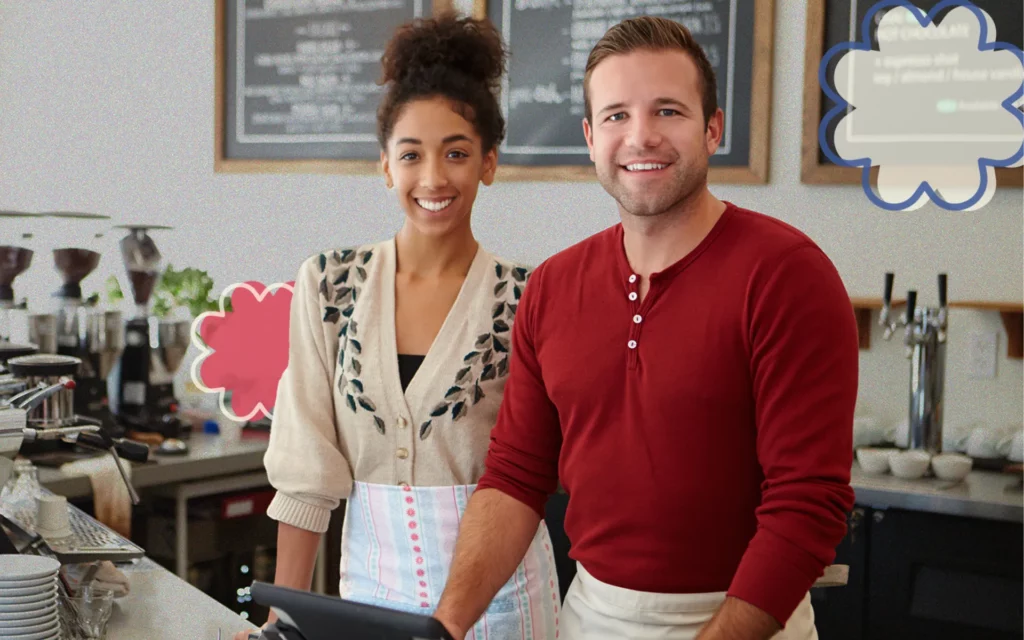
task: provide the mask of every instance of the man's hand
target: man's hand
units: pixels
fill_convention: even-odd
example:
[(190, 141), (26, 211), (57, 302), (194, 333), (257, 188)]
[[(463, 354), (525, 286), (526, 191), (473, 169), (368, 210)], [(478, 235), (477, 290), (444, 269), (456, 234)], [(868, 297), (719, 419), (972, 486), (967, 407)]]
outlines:
[(723, 604), (712, 618), (697, 635), (697, 640), (767, 640), (777, 634), (781, 629), (777, 621), (771, 616), (760, 609), (742, 600), (728, 596)]
[(462, 519), (447, 582), (434, 615), (457, 640), (463, 640), (467, 632), (485, 612), (495, 596), (512, 575), (526, 553), (537, 531), (540, 521), (540, 515), (524, 504), (496, 489), (483, 488), (478, 490), (472, 495)]
[(443, 615), (439, 616), (435, 615), (435, 619), (442, 623), (454, 640), (464, 640), (467, 632), (463, 630), (455, 623), (449, 620), (445, 619)]

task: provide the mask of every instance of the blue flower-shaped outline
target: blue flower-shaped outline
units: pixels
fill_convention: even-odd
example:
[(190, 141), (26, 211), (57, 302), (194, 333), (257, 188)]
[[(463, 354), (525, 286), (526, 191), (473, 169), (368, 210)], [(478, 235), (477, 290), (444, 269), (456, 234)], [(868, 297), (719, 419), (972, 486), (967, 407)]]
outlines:
[[(893, 211), (902, 211), (915, 203), (924, 194), (941, 207), (952, 211), (963, 211), (975, 205), (984, 195), (987, 189), (988, 176), (986, 166), (1004, 167), (1016, 164), (1024, 155), (1024, 142), (1016, 153), (1008, 159), (994, 160), (979, 158), (978, 165), (981, 180), (978, 191), (968, 200), (959, 204), (950, 203), (941, 198), (927, 181), (923, 181), (906, 201), (899, 203), (890, 203), (876, 196), (870, 184), (871, 158), (843, 160), (827, 144), (827, 129), (830, 122), (845, 111), (850, 105), (831, 87), (826, 70), (831, 59), (840, 53), (848, 50), (871, 51), (871, 27), (874, 14), (887, 7), (903, 7), (910, 11), (923, 27), (927, 27), (941, 10), (953, 6), (962, 6), (971, 10), (980, 23), (978, 51), (1009, 50), (1024, 64), (1024, 52), (1013, 44), (1002, 42), (987, 43), (988, 23), (980, 8), (966, 0), (943, 0), (926, 14), (906, 0), (882, 0), (869, 10), (862, 24), (862, 40), (855, 42), (846, 42), (835, 45), (824, 56), (819, 67), (819, 84), (828, 97), (837, 105), (825, 115), (819, 126), (819, 146), (830, 161), (838, 165), (862, 168), (862, 187), (868, 198), (878, 207)], [(1024, 81), (1021, 86), (1000, 105), (1008, 111), (1024, 126), (1024, 113), (1014, 108), (1013, 103), (1024, 96)]]

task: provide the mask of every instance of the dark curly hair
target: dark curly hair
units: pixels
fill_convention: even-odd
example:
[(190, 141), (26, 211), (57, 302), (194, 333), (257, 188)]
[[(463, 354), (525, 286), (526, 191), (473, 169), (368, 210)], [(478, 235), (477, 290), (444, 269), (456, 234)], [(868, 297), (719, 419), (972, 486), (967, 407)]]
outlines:
[(500, 82), (505, 70), (507, 52), (498, 32), (489, 21), (460, 17), (450, 11), (428, 19), (417, 19), (400, 27), (390, 40), (382, 57), (383, 75), (378, 84), (389, 86), (377, 112), (377, 136), (382, 149), (386, 147), (403, 106), (413, 100), (435, 97), (448, 98), (459, 114), (474, 125), (486, 154), (504, 140), (506, 123), (498, 103)]

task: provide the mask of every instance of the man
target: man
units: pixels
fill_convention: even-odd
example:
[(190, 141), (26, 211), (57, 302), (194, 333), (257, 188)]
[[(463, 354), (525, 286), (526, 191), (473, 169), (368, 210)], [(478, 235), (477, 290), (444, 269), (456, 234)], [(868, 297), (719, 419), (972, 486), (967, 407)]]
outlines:
[[(582, 127), (602, 186), (618, 201), (622, 222), (554, 256), (535, 269), (516, 315), (510, 375), (483, 476), (464, 516), (447, 585), (435, 615), (460, 639), (515, 570), (537, 529), (545, 500), (561, 480), (570, 497), (565, 526), (579, 571), (559, 612), (559, 640), (620, 638), (815, 639), (809, 589), (833, 558), (854, 499), (849, 480), (852, 458), (852, 422), (857, 393), (858, 349), (853, 312), (844, 286), (832, 263), (807, 236), (776, 219), (717, 200), (707, 189), (708, 162), (722, 138), (723, 114), (717, 107), (715, 77), (702, 51), (685, 27), (665, 19), (642, 17), (612, 27), (590, 54), (585, 78), (586, 114)], [(522, 602), (523, 607), (555, 606), (559, 603)]]

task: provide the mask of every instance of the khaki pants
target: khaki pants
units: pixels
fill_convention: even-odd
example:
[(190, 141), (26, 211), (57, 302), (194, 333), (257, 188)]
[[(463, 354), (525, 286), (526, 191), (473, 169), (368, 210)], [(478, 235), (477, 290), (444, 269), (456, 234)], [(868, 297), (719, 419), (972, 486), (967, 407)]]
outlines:
[[(577, 562), (577, 573), (566, 596), (561, 616), (559, 640), (645, 640), (649, 639), (692, 640), (725, 600), (726, 592), (695, 594), (664, 594), (635, 591), (608, 585), (596, 579)], [(785, 627), (773, 640), (818, 640), (809, 593), (798, 606)]]

